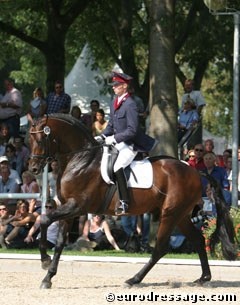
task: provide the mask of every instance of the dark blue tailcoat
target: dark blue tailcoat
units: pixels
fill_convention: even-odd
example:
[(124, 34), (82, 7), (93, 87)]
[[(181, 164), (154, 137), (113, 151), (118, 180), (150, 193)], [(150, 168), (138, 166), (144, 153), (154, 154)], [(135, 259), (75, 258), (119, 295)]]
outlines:
[(114, 135), (114, 137), (117, 143), (124, 142), (129, 145), (134, 144), (134, 151), (146, 152), (150, 151), (153, 147), (155, 140), (151, 137), (145, 134), (140, 127), (139, 122), (138, 112), (136, 102), (129, 96), (121, 103), (120, 108), (114, 109), (114, 101), (110, 108), (110, 118), (107, 126), (103, 133), (106, 136)]

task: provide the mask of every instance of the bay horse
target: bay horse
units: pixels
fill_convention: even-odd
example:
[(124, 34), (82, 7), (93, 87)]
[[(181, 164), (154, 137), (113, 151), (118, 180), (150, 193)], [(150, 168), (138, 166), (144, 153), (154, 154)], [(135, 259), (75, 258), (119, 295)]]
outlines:
[[(93, 137), (86, 127), (70, 115), (55, 114), (45, 116), (31, 126), (29, 131), (31, 156), (29, 162), (29, 168), (35, 175), (42, 171), (46, 163), (50, 162), (53, 158), (58, 160), (61, 170), (57, 184), (58, 194), (61, 204), (56, 210), (46, 215), (42, 214), (40, 228), (41, 232), (40, 249), (42, 267), (49, 270), (41, 283), (41, 288), (51, 288), (52, 284), (51, 280), (56, 273), (61, 253), (65, 244), (67, 228), (66, 221), (87, 213), (97, 214), (101, 210), (102, 214), (115, 215), (115, 204), (118, 199), (116, 191), (112, 194), (109, 205), (105, 205), (106, 195), (110, 187), (102, 178), (100, 168), (102, 153), (102, 146)], [(172, 231), (177, 226), (180, 230), (194, 246), (199, 256), (202, 272), (200, 278), (194, 281), (201, 284), (212, 279), (205, 247), (204, 237), (191, 221), (191, 213), (193, 209), (201, 200), (202, 189), (200, 175), (197, 170), (174, 158), (149, 157), (153, 170), (153, 183), (149, 189), (130, 188), (130, 201), (128, 215), (140, 215), (145, 213), (158, 211), (159, 221), (155, 247), (150, 259), (142, 269), (134, 276), (125, 282), (128, 287), (141, 282), (157, 261), (167, 253), (168, 243)], [(233, 261), (236, 257), (234, 242), (234, 230), (229, 214), (222, 201), (217, 199), (217, 226), (215, 234), (215, 240), (221, 240), (223, 252), (226, 259)], [(52, 222), (60, 220), (60, 226), (58, 240), (54, 252), (53, 259), (47, 254), (46, 237), (47, 228)]]

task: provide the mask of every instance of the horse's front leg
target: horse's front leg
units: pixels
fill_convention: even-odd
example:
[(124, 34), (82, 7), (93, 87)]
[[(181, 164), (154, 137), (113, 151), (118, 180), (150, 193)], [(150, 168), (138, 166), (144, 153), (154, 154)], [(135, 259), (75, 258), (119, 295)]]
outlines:
[[(60, 221), (59, 224), (59, 229), (57, 242), (54, 249), (54, 253), (52, 261), (51, 260), (50, 256), (47, 255), (45, 262), (42, 261), (42, 265), (44, 264), (48, 267), (48, 271), (47, 274), (42, 281), (40, 288), (47, 289), (51, 288), (52, 284), (51, 280), (53, 276), (55, 276), (56, 275), (59, 262), (62, 251), (66, 241), (68, 229), (68, 224), (64, 221)], [(50, 264), (46, 263), (50, 261)], [(50, 258), (50, 260), (47, 259)]]

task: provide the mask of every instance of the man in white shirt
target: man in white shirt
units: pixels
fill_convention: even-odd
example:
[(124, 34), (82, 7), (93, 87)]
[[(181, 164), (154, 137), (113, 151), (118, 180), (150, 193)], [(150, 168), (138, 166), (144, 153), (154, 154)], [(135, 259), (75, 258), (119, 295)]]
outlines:
[(14, 136), (15, 137), (19, 135), (20, 123), (20, 115), (22, 111), (22, 105), (23, 107), (22, 98), (20, 91), (14, 87), (13, 81), (10, 79), (6, 79), (4, 82), (4, 87), (5, 85), (6, 92), (2, 99), (0, 101), (0, 124), (3, 123), (8, 124), (10, 136)]
[(200, 116), (203, 107), (206, 105), (204, 98), (199, 90), (194, 90), (194, 86), (193, 88), (194, 83), (193, 80), (189, 79), (187, 79), (184, 84), (185, 93), (184, 94), (182, 98), (182, 102), (181, 109), (183, 109), (184, 105), (185, 102), (189, 99), (194, 102), (196, 109)]

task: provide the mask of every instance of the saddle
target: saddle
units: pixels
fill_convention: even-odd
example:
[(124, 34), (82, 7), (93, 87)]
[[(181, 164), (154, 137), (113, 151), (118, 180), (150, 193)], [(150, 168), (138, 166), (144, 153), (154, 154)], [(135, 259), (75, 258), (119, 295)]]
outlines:
[[(153, 183), (153, 171), (151, 163), (148, 158), (144, 158), (140, 160), (134, 159), (130, 165), (124, 169), (128, 185), (128, 187), (141, 188), (151, 188)], [(118, 154), (118, 150), (113, 146), (103, 146), (103, 152), (101, 164), (101, 174), (104, 181), (108, 184), (115, 184), (114, 174), (113, 170), (113, 166), (117, 158)]]

